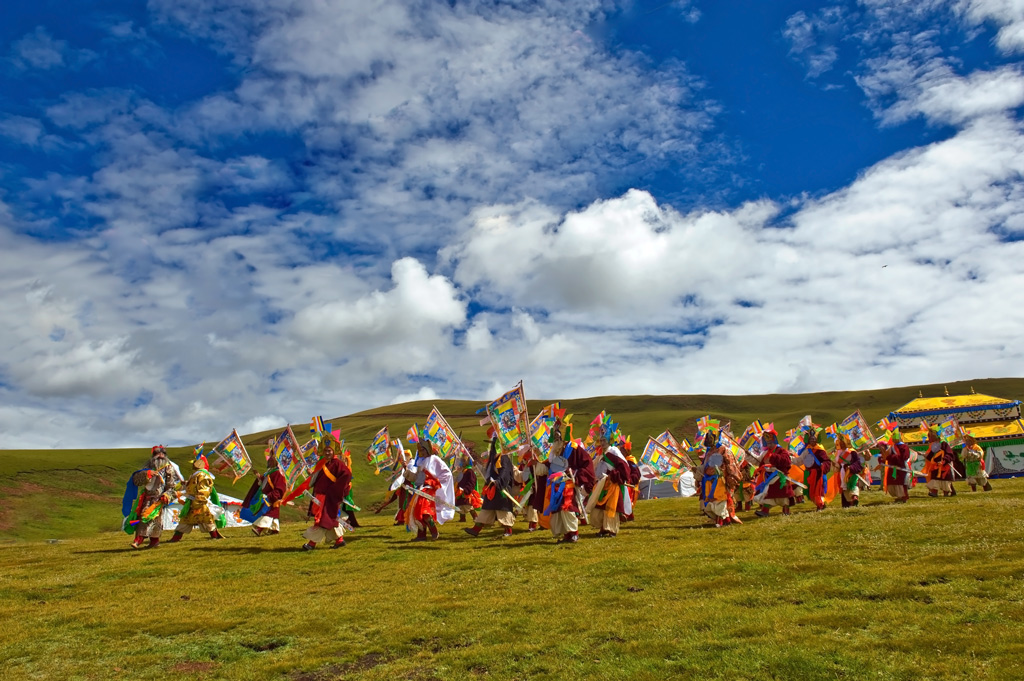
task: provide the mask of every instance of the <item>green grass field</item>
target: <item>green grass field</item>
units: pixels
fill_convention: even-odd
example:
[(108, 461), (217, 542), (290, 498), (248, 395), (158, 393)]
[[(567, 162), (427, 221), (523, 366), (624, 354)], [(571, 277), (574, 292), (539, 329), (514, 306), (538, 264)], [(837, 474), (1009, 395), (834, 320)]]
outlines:
[(301, 523), (286, 523), (280, 536), (257, 538), (241, 528), (219, 543), (196, 535), (151, 551), (131, 551), (126, 535), (109, 533), (57, 543), (27, 542), (0, 546), (0, 617), (4, 623), (0, 662), (5, 678), (408, 679), (498, 678), (503, 679), (1020, 679), (1024, 673), (1024, 481), (996, 481), (996, 491), (929, 500), (918, 489), (908, 504), (894, 507), (880, 492), (866, 492), (861, 508), (814, 513), (803, 506), (791, 518), (748, 519), (744, 525), (714, 530), (698, 514), (694, 498), (641, 501), (636, 518), (614, 539), (597, 539), (588, 527), (576, 546), (556, 546), (549, 534), (520, 532), (505, 541), (494, 530), (475, 540), (463, 534), (458, 523), (443, 526), (439, 541), (417, 545), (385, 516), (363, 515), (367, 526), (351, 534), (345, 549), (299, 552)]
[[(444, 526), (439, 541), (417, 545), (385, 515), (359, 514), (364, 525), (341, 551), (298, 552), (304, 525), (297, 510), (288, 509), (280, 536), (256, 538), (246, 529), (227, 530), (228, 539), (217, 543), (193, 533), (183, 543), (134, 552), (118, 528), (125, 479), (146, 460), (146, 449), (101, 451), (0, 451), (0, 678), (389, 679), (670, 679), (1024, 679), (1024, 480), (996, 480), (994, 492), (930, 500), (919, 487), (907, 505), (894, 506), (878, 491), (863, 493), (861, 508), (813, 513), (805, 503), (791, 518), (742, 516), (746, 524), (715, 530), (699, 515), (696, 499), (662, 499), (640, 502), (636, 518), (616, 539), (597, 539), (588, 527), (576, 546), (556, 546), (549, 532), (527, 533), (520, 522), (512, 539), (500, 540), (495, 529), (473, 540), (455, 523)], [(582, 429), (602, 407), (638, 442), (665, 429), (691, 435), (695, 417), (708, 413), (743, 426), (755, 417), (790, 428), (805, 412), (828, 424), (859, 407), (872, 422), (918, 395), (918, 387), (858, 393), (737, 397), (609, 397), (564, 402)], [(431, 404), (415, 402), (333, 419), (354, 452), (356, 501), (365, 508), (383, 498), (384, 476), (375, 477), (362, 455), (373, 433), (385, 423), (398, 435), (425, 416)], [(437, 405), (468, 440), (482, 441), (475, 403), (437, 401)], [(998, 379), (948, 385), (952, 394), (970, 390), (1012, 399), (1024, 393), (1024, 379)], [(265, 432), (244, 437), (260, 469)], [(252, 478), (218, 488), (242, 497)], [(188, 460), (188, 447), (170, 452), (180, 464)], [(942, 386), (923, 386), (924, 395), (942, 394)], [(196, 434), (211, 443), (224, 434)]]

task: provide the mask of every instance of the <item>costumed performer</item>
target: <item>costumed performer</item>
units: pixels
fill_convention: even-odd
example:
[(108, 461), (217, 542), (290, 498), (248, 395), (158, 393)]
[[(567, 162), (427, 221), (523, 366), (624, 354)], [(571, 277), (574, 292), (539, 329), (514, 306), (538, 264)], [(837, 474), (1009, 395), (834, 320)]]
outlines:
[(715, 522), (715, 527), (721, 527), (729, 522), (730, 514), (724, 468), (724, 447), (718, 446), (714, 448), (706, 448), (699, 467), (699, 476), (701, 488), (700, 502), (703, 513)]
[(477, 489), (477, 476), (474, 459), (468, 451), (462, 454), (461, 463), (462, 467), (456, 489), (456, 497), (455, 502), (460, 514), (459, 522), (466, 522), (466, 515), (469, 514), (474, 521), (477, 517), (477, 511), (482, 505), (482, 500)]
[(840, 485), (842, 491), (841, 504), (843, 508), (856, 507), (859, 503), (859, 493), (863, 464), (860, 453), (851, 447), (847, 436), (840, 432), (836, 438), (836, 445), (833, 453), (834, 459), (839, 467)]
[(407, 527), (417, 532), (412, 541), (425, 541), (428, 530), (433, 540), (438, 538), (438, 525), (453, 519), (455, 511), (455, 495), (451, 469), (436, 453), (434, 445), (422, 436), (417, 446), (416, 458), (406, 466), (406, 479), (412, 478), (412, 494), (407, 515)]
[(977, 491), (977, 486), (981, 485), (984, 491), (991, 491), (992, 489), (985, 466), (985, 452), (972, 435), (965, 433), (964, 438), (965, 443), (961, 452), (961, 457), (965, 467), (965, 478), (972, 491)]
[(200, 454), (192, 460), (193, 473), (185, 484), (185, 501), (180, 512), (178, 524), (169, 543), (177, 543), (196, 526), (208, 533), (211, 539), (224, 539), (217, 528), (226, 525), (226, 518), (224, 510), (219, 504), (219, 496), (216, 490), (214, 475), (209, 472), (207, 458)]
[(595, 468), (595, 474), (599, 477), (588, 503), (588, 508), (593, 505), (592, 524), (599, 528), (597, 537), (615, 537), (620, 529), (621, 517), (632, 512), (632, 507), (627, 487), (630, 476), (628, 463), (618, 447), (613, 445), (607, 448)]
[(799, 458), (806, 471), (805, 479), (808, 487), (808, 495), (818, 511), (824, 510), (826, 506), (825, 496), (826, 492), (827, 478), (832, 463), (825, 449), (819, 442), (820, 430), (811, 425), (803, 435), (805, 447)]
[(632, 453), (632, 442), (628, 439), (622, 439), (618, 445), (626, 459), (630, 472), (627, 488), (630, 499), (631, 510), (628, 514), (624, 515), (622, 520), (625, 522), (630, 522), (635, 520), (635, 507), (639, 492), (639, 486), (642, 476), (637, 460)]
[(243, 518), (250, 519), (252, 532), (257, 536), (264, 534), (278, 534), (280, 530), (280, 508), (287, 490), (287, 481), (279, 469), (279, 465), (272, 449), (267, 457), (267, 468), (263, 475), (256, 474), (257, 478), (250, 489), (242, 503), (243, 513)]
[(333, 539), (332, 549), (344, 547), (344, 532), (339, 520), (341, 502), (350, 491), (352, 474), (342, 459), (338, 457), (336, 451), (339, 445), (329, 432), (322, 439), (318, 448), (318, 452), (320, 459), (313, 474), (289, 496), (293, 498), (307, 489), (311, 489), (313, 498), (308, 509), (308, 516), (315, 522), (302, 534), (308, 541), (300, 548), (309, 552), (326, 539)]
[(909, 488), (912, 480), (910, 470), (912, 453), (908, 445), (901, 441), (901, 435), (898, 429), (892, 432), (890, 444), (879, 460), (885, 467), (883, 474), (883, 486), (887, 494), (895, 499), (895, 503), (906, 503), (909, 499)]
[(163, 445), (156, 445), (151, 450), (151, 456), (146, 468), (134, 472), (128, 483), (122, 509), (126, 516), (123, 527), (128, 534), (134, 532), (134, 538), (130, 546), (135, 549), (141, 548), (145, 539), (149, 539), (149, 549), (158, 546), (163, 527), (163, 509), (176, 498), (175, 492), (182, 482), (181, 477), (176, 468), (167, 458), (166, 449)]
[(482, 496), (482, 508), (475, 519), (473, 528), (464, 528), (464, 531), (474, 537), (478, 536), (482, 529), (498, 523), (504, 528), (503, 537), (510, 537), (515, 520), (512, 512), (515, 504), (511, 491), (516, 471), (509, 456), (498, 452), (497, 437), (491, 440), (489, 453), (484, 475), (486, 480)]
[(761, 506), (754, 514), (759, 517), (768, 517), (772, 506), (781, 506), (783, 515), (789, 515), (794, 493), (793, 486), (788, 477), (792, 462), (788, 451), (779, 445), (777, 435), (772, 426), (765, 429), (762, 435), (762, 448), (765, 453), (758, 470), (758, 476), (762, 478), (755, 495), (755, 501)]
[[(578, 486), (578, 474), (585, 478), (589, 472), (585, 469), (581, 472), (572, 470), (572, 457), (576, 451), (572, 443), (563, 441), (560, 423), (556, 422), (551, 435), (551, 445), (549, 451), (546, 507), (543, 513), (549, 517), (549, 528), (558, 543), (574, 543), (578, 541), (579, 515), (583, 512), (582, 496)], [(582, 452), (590, 466), (589, 473), (592, 487), (593, 473), (593, 463), (586, 451), (581, 447)]]
[(955, 460), (955, 456), (949, 444), (941, 440), (937, 431), (933, 426), (929, 426), (927, 432), (928, 449), (925, 455), (926, 463), (928, 495), (936, 498), (941, 490), (943, 496), (949, 496), (957, 494), (952, 484), (954, 473), (953, 465)]
[(529, 468), (529, 475), (533, 480), (533, 486), (526, 502), (524, 515), (528, 525), (528, 532), (535, 532), (540, 525), (540, 521), (546, 507), (545, 502), (549, 472), (549, 467), (546, 462), (540, 461), (538, 449), (531, 446), (524, 455), (519, 469), (525, 473)]

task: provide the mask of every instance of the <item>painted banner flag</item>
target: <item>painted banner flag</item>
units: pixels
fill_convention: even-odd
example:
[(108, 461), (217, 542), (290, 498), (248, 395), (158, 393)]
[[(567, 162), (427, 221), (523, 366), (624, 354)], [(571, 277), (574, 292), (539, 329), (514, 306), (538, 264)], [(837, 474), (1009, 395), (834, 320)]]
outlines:
[(512, 452), (526, 448), (531, 444), (531, 424), (528, 412), (521, 380), (516, 387), (490, 403), (485, 407), (487, 415), (497, 436), (499, 445), (504, 452)]
[(802, 430), (798, 427), (787, 431), (784, 440), (790, 453), (794, 456), (798, 457), (801, 456), (806, 447), (802, 435)]
[(274, 453), (278, 462), (279, 470), (284, 477), (289, 489), (294, 488), (309, 472), (302, 450), (295, 437), (290, 425), (278, 435), (274, 445)]
[(388, 427), (384, 426), (375, 435), (367, 451), (367, 459), (370, 464), (374, 465), (375, 469), (375, 474), (379, 475), (381, 468), (386, 467), (391, 461), (390, 442)]
[(735, 438), (729, 433), (724, 430), (720, 432), (719, 441), (719, 445), (723, 447), (733, 455), (738, 463), (742, 464), (746, 457), (746, 451), (740, 446)]
[(850, 441), (853, 447), (857, 449), (861, 449), (873, 447), (876, 443), (875, 437), (872, 434), (861, 412), (857, 410), (841, 422), (838, 426), (839, 432), (846, 436)]
[(934, 425), (930, 425), (926, 421), (922, 421), (920, 425), (920, 430), (926, 432), (931, 428), (935, 429), (940, 439), (948, 444), (953, 448), (962, 444), (961, 433), (957, 419), (955, 417), (951, 417)]
[(248, 454), (236, 430), (234, 428), (231, 434), (214, 447), (210, 454), (216, 456), (216, 460), (209, 465), (212, 473), (233, 477), (233, 482), (241, 478), (253, 467)]
[(765, 430), (763, 424), (758, 420), (754, 420), (741, 434), (737, 439), (737, 444), (756, 458), (761, 459), (763, 455), (762, 437)]
[(325, 426), (322, 416), (314, 416), (311, 420), (310, 432), (318, 439), (320, 433), (324, 432)]
[(649, 437), (648, 442), (640, 458), (639, 464), (650, 467), (653, 474), (649, 479), (668, 480), (678, 475), (679, 471), (686, 465), (686, 461), (679, 451), (673, 451), (653, 437)]
[(309, 441), (301, 446), (300, 450), (303, 461), (307, 471), (311, 471), (315, 466), (319, 459), (318, 448), (319, 443), (318, 439), (310, 439)]
[[(455, 432), (441, 414), (435, 405), (429, 414), (423, 429), (423, 436), (437, 447), (440, 456), (451, 467), (459, 456), (463, 454), (468, 454), (468, 451)], [(413, 441), (418, 443), (418, 438)]]
[(690, 451), (691, 447), (685, 437), (682, 439), (685, 446), (677, 440), (669, 430), (666, 430), (654, 438), (656, 442), (664, 446), (675, 453), (685, 453)]
[(565, 409), (560, 408), (560, 404), (556, 402), (544, 407), (535, 419), (530, 423), (530, 432), (532, 445), (540, 452), (540, 460), (547, 461), (551, 446), (550, 439), (556, 423), (565, 419)]

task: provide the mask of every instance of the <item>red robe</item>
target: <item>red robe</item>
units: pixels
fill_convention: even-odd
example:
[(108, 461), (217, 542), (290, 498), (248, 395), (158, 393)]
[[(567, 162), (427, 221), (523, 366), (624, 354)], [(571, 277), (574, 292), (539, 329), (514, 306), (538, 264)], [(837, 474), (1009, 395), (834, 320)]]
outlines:
[(596, 483), (596, 479), (593, 461), (586, 449), (579, 446), (573, 446), (570, 456), (568, 458), (568, 466), (574, 477), (576, 486), (582, 490), (585, 496), (589, 495)]
[[(883, 463), (905, 469), (909, 470), (909, 461), (911, 453), (909, 446), (904, 443), (900, 443), (890, 448), (883, 459)], [(908, 486), (908, 474), (902, 470), (896, 470), (892, 468), (886, 468), (887, 474), (884, 482), (886, 486), (891, 485)]]
[(953, 481), (953, 467), (955, 460), (955, 456), (951, 447), (947, 443), (942, 442), (939, 449), (934, 453), (929, 449), (925, 456), (929, 466), (929, 471), (928, 478), (932, 480), (947, 481)]
[(316, 479), (313, 484), (312, 493), (315, 500), (310, 503), (308, 514), (315, 520), (314, 525), (327, 529), (333, 529), (339, 525), (338, 519), (341, 503), (350, 490), (352, 474), (350, 470), (340, 458), (334, 457), (326, 462), (322, 469), (316, 474)]
[[(782, 473), (788, 475), (791, 467), (791, 462), (789, 453), (781, 447), (777, 445), (762, 459), (762, 466), (770, 466)], [(771, 483), (768, 488), (764, 498), (774, 499), (787, 498), (794, 496), (793, 485), (787, 481), (785, 484), (781, 484), (777, 481)], [(772, 471), (765, 471), (765, 478), (772, 476)]]

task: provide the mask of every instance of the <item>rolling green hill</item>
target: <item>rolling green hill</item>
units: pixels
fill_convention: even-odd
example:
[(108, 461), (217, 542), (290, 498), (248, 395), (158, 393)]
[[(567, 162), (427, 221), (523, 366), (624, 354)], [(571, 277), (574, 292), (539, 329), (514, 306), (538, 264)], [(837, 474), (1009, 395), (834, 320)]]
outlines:
[[(96, 532), (116, 530), (120, 523), (119, 506), (128, 475), (147, 461), (148, 449), (116, 450), (0, 450), (0, 539), (32, 540), (88, 536)], [(871, 391), (742, 396), (611, 396), (562, 401), (577, 427), (577, 435), (583, 436), (591, 419), (603, 409), (608, 412), (639, 445), (667, 428), (678, 434), (692, 436), (697, 418), (706, 414), (731, 421), (740, 429), (756, 417), (789, 428), (808, 412), (821, 424), (839, 420), (859, 408), (871, 423), (922, 393), (926, 396), (943, 395), (944, 385), (923, 385)], [(329, 420), (338, 429), (353, 453), (355, 501), (363, 507), (383, 498), (385, 478), (374, 476), (363, 455), (376, 430), (388, 424), (393, 436), (403, 436), (413, 422), (422, 424), (432, 405), (437, 405), (453, 427), (461, 431), (464, 439), (482, 448), (485, 432), (475, 411), (483, 405), (475, 402), (440, 400), (387, 406)], [(1009, 398), (1024, 396), (1024, 378), (983, 379), (947, 384), (950, 395), (974, 391)], [(243, 435), (243, 439), (258, 469), (263, 467), (262, 454), (267, 438), (276, 433), (268, 431)], [(217, 487), (223, 492), (241, 498), (253, 480), (249, 476), (235, 485), (220, 479)], [(184, 465), (191, 456), (191, 447), (169, 449), (171, 458)], [(196, 433), (197, 441), (216, 442), (227, 433)], [(294, 428), (301, 442), (309, 438), (308, 426), (301, 424)], [(530, 399), (530, 413), (536, 413), (547, 403)], [(286, 518), (299, 519), (298, 512), (292, 511)]]

